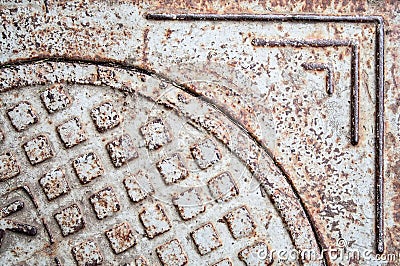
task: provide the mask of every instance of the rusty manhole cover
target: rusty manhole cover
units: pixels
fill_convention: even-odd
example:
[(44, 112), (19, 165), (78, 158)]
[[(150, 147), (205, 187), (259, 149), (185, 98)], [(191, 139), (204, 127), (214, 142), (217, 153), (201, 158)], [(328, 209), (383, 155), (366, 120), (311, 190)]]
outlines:
[[(210, 264), (221, 259), (235, 263), (241, 260), (249, 263), (258, 249), (280, 249), (292, 245), (291, 238), (295, 236), (297, 245), (318, 251), (313, 234), (299, 203), (286, 180), (268, 156), (251, 137), (211, 105), (168, 82), (137, 71), (91, 64), (46, 61), (6, 69), (8, 80), (25, 85), (17, 91), (7, 85), (4, 79), (2, 96), (3, 110), (7, 119), (3, 125), (6, 151), (2, 156), (1, 181), (8, 185), (2, 186), (3, 201), (6, 205), (3, 210), (2, 261), (13, 264), (19, 262), (51, 264), (52, 259), (66, 265), (76, 262), (83, 265), (102, 262), (120, 264), (145, 259), (151, 266), (159, 261), (165, 265), (182, 265), (199, 261)], [(291, 234), (285, 231), (283, 224), (272, 204), (261, 190), (259, 180), (265, 180), (264, 175), (271, 176), (267, 186), (280, 206), (280, 211), (290, 216)], [(241, 251), (237, 257), (230, 257), (232, 247)], [(32, 73), (37, 73), (37, 78), (32, 80)]]
[[(384, 199), (384, 38), (384, 16), (280, 15), (159, 13), (147, 8), (120, 4), (121, 12), (134, 18), (125, 25), (115, 9), (109, 10), (114, 16), (102, 16), (106, 4), (87, 4), (96, 9), (77, 14), (85, 6), (61, 5), (45, 1), (36, 19), (42, 21), (41, 37), (35, 46), (39, 51), (16, 57), (5, 54), (0, 70), (0, 265), (358, 265), (387, 263), (377, 255), (400, 248), (385, 237)], [(22, 30), (13, 24), (12, 4), (4, 6), (5, 29), (2, 42), (9, 50), (16, 45), (11, 38), (34, 34), (37, 29)], [(66, 36), (69, 30), (51, 28), (55, 20), (59, 21), (56, 27), (89, 27), (83, 38)], [(53, 34), (61, 37), (67, 45), (59, 50), (45, 41)], [(127, 30), (113, 38), (119, 41), (107, 43), (108, 35), (121, 28)], [(102, 40), (94, 39), (91, 22), (99, 27)], [(86, 37), (93, 38), (94, 46), (84, 47)], [(23, 12), (37, 7), (28, 3)], [(66, 40), (77, 45), (71, 48)]]

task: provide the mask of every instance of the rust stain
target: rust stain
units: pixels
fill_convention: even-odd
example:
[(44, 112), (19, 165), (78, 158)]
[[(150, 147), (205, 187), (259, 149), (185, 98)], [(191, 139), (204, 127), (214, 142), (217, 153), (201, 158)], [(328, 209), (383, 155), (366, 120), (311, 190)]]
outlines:
[(142, 61), (144, 65), (147, 65), (148, 59), (148, 46), (149, 38), (148, 39), (149, 30), (151, 29), (147, 28), (143, 31), (143, 44), (142, 57)]
[(168, 40), (173, 32), (173, 30), (169, 29), (167, 29), (165, 33), (166, 40), (167, 38)]

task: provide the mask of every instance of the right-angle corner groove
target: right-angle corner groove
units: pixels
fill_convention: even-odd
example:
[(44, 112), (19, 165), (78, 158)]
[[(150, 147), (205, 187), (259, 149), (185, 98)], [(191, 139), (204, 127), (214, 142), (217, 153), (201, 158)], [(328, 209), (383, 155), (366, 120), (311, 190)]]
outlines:
[(330, 95), (332, 95), (334, 91), (333, 84), (333, 68), (331, 64), (318, 63), (310, 62), (305, 62), (300, 65), (306, 70), (325, 71), (326, 71), (326, 83), (327, 93)]
[[(252, 39), (252, 45), (262, 47), (290, 47), (301, 48), (310, 47), (314, 48), (335, 47), (350, 47), (351, 51), (351, 76), (350, 117), (351, 122), (350, 137), (350, 143), (355, 146), (359, 143), (359, 63), (358, 46), (355, 42), (348, 40), (334, 40), (328, 39), (306, 40), (267, 40), (260, 38)], [(307, 70), (311, 69), (318, 70), (326, 70), (321, 64), (306, 63), (301, 66)], [(332, 67), (331, 70), (327, 70), (328, 78), (330, 77), (330, 85), (328, 79), (327, 89), (329, 95), (333, 93), (332, 76)]]

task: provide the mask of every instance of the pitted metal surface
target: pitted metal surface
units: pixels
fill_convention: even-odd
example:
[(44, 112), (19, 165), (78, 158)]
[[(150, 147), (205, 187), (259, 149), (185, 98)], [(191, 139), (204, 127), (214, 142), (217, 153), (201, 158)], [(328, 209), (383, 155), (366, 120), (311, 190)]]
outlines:
[[(133, 258), (142, 254), (148, 263), (170, 265), (196, 264), (199, 260), (210, 264), (227, 257), (236, 263), (243, 259), (237, 254), (251, 243), (262, 239), (266, 245), (276, 248), (292, 245), (291, 236), (286, 230), (272, 204), (261, 190), (260, 184), (251, 173), (256, 171), (247, 166), (243, 158), (237, 156), (235, 149), (242, 150), (248, 147), (236, 142), (236, 134), (243, 134), (229, 119), (221, 120), (212, 106), (172, 85), (134, 71), (120, 71), (130, 75), (128, 81), (133, 82), (129, 88), (121, 90), (103, 85), (101, 80), (90, 82), (97, 85), (68, 85), (69, 81), (60, 85), (71, 101), (69, 106), (48, 116), (46, 105), (38, 95), (52, 85), (37, 86), (31, 83), (16, 96), (13, 89), (3, 92), (3, 102), (13, 104), (21, 98), (29, 99), (29, 104), (37, 110), (38, 123), (8, 141), (20, 141), (19, 145), (4, 144), (14, 153), (22, 172), (9, 180), (2, 190), (6, 204), (20, 195), (22, 201), (36, 202), (39, 220), (33, 220), (38, 231), (31, 253), (17, 253), (15, 246), (21, 236), (31, 241), (27, 236), (6, 234), (2, 248), (3, 260), (8, 263), (23, 261), (27, 263), (48, 263), (56, 258), (62, 264), (69, 265), (75, 262), (79, 265), (102, 262), (115, 265), (132, 262)], [(219, 121), (218, 130), (224, 130), (224, 136), (215, 137), (197, 121), (207, 124), (209, 120)], [(26, 149), (25, 139), (31, 140), (32, 135), (39, 135), (32, 144), (39, 155), (30, 156)], [(33, 192), (31, 196), (9, 189), (23, 183)], [(71, 121), (81, 126), (64, 134), (60, 134), (60, 128)], [(44, 65), (59, 65), (51, 62), (25, 66), (41, 72)], [(72, 72), (85, 65), (75, 64), (64, 64), (64, 69)], [(86, 141), (68, 141), (79, 139), (84, 129)], [(11, 121), (6, 120), (4, 126), (13, 131)], [(184, 106), (172, 108), (172, 104), (180, 105), (184, 97)], [(305, 244), (310, 245), (313, 240), (304, 238)], [(29, 180), (34, 176), (39, 177), (39, 182)], [(261, 154), (254, 156), (255, 165)], [(238, 250), (236, 255), (231, 252), (233, 247)], [(56, 79), (67, 78), (61, 74)], [(227, 148), (228, 140), (234, 142)], [(270, 169), (269, 174), (279, 174)], [(222, 127), (233, 127), (229, 131)], [(96, 73), (101, 67), (95, 66)], [(101, 119), (93, 114), (101, 114)]]
[(400, 259), (398, 204), (398, 153), (396, 149), (399, 139), (397, 76), (399, 4), (393, 1), (350, 1), (346, 4), (326, 1), (247, 1), (242, 4), (204, 1), (177, 1), (173, 3), (65, 1), (19, 2), (0, 1), (3, 26), (1, 31), (0, 106), (0, 265), (375, 265), (399, 265)]

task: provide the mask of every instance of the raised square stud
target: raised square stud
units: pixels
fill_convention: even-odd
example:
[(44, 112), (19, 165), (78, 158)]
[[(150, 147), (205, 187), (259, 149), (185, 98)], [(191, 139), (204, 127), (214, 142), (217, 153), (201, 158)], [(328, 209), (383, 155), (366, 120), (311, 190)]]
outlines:
[(205, 207), (201, 196), (200, 189), (196, 188), (192, 188), (190, 189), (185, 191), (181, 193), (173, 198), (173, 203), (176, 207), (177, 208), (180, 215), (183, 220), (188, 220), (193, 218), (205, 211)]
[(139, 213), (139, 217), (145, 229), (147, 236), (152, 239), (153, 238), (170, 230), (171, 227), (170, 222), (167, 216), (166, 215), (164, 210), (160, 204), (155, 204), (157, 205), (153, 205), (149, 206)]
[(59, 134), (59, 135), (66, 148), (71, 148), (77, 145), (82, 142), (86, 141), (87, 139), (86, 133), (77, 117), (76, 117), (57, 127), (57, 130)]
[(165, 123), (160, 119), (154, 119), (140, 128), (141, 132), (145, 139), (146, 145), (150, 150), (154, 150), (159, 148), (172, 141), (171, 135), (168, 130)]
[(148, 266), (149, 264), (145, 258), (141, 256), (135, 259), (135, 266)]
[(40, 135), (23, 144), (23, 147), (28, 158), (31, 164), (34, 165), (44, 161), (53, 157), (54, 155), (52, 148), (48, 139), (45, 135)]
[(20, 167), (15, 156), (15, 155), (10, 152), (6, 152), (0, 155), (0, 181), (4, 181), (11, 178), (16, 177), (20, 172)]
[(217, 202), (222, 202), (222, 201), (226, 202), (230, 200), (234, 197), (238, 195), (238, 189), (230, 173), (228, 171), (214, 177), (208, 181), (208, 186), (212, 196)]
[(184, 179), (188, 176), (188, 171), (182, 161), (179, 154), (176, 153), (171, 156), (172, 157), (166, 158), (157, 163), (157, 168), (163, 178), (165, 183), (168, 184), (176, 183), (177, 182)]
[(22, 131), (26, 129), (30, 126), (38, 122), (38, 117), (36, 111), (35, 111), (30, 103), (26, 101), (23, 101), (8, 110), (8, 118), (9, 116), (11, 122), (14, 127), (18, 132)]
[(108, 187), (92, 195), (89, 199), (92, 205), (98, 219), (103, 219), (114, 214), (116, 212), (120, 210), (120, 205), (117, 197), (112, 187)]
[(147, 261), (143, 256), (140, 256), (136, 258), (134, 262), (133, 261), (129, 263), (125, 263), (124, 266), (148, 266), (150, 265)]
[(210, 265), (213, 266), (231, 266), (233, 265), (230, 259), (226, 258), (224, 259), (223, 259), (219, 261), (214, 264)]
[(131, 229), (131, 226), (126, 222), (122, 222), (124, 223), (119, 224), (108, 230), (105, 233), (109, 241), (114, 252), (117, 254), (121, 253), (132, 247), (136, 244), (136, 241)]
[(113, 128), (118, 126), (120, 123), (120, 117), (118, 113), (110, 102), (106, 102), (92, 109), (91, 114), (91, 116), (98, 131), (101, 132), (105, 132), (105, 131)]
[(76, 261), (79, 266), (91, 266), (98, 265), (102, 264), (103, 260), (103, 257), (96, 243), (92, 240), (88, 240), (79, 244), (72, 249), (72, 253)]
[(93, 180), (94, 179), (102, 175), (104, 172), (103, 168), (99, 159), (95, 153), (91, 152), (89, 152), (89, 153), (81, 155), (73, 161), (73, 167), (79, 179), (82, 184), (86, 184)]
[(272, 257), (271, 259), (271, 254), (266, 244), (262, 242), (259, 242), (251, 246), (249, 246), (239, 252), (238, 256), (240, 260), (241, 260), (248, 266), (260, 266), (271, 265), (273, 261)]
[(62, 110), (66, 108), (70, 105), (71, 101), (70, 97), (64, 88), (65, 87), (61, 84), (56, 84), (54, 85), (40, 94), (43, 103), (45, 107), (49, 113), (54, 113), (58, 111)]
[(163, 266), (180, 266), (187, 265), (188, 261), (187, 256), (182, 247), (178, 239), (174, 239), (156, 248), (156, 252)]
[(242, 206), (230, 212), (226, 215), (224, 217), (228, 225), (228, 227), (233, 237), (236, 239), (249, 236), (254, 233), (255, 229), (255, 224), (252, 219), (249, 212), (245, 206)]
[(202, 169), (205, 169), (211, 166), (221, 160), (222, 156), (220, 150), (219, 150), (217, 145), (212, 139), (208, 138), (199, 143), (197, 143), (190, 148), (193, 157), (196, 161), (198, 166)]
[(65, 178), (65, 175), (63, 170), (59, 168), (58, 168), (49, 172), (42, 177), (39, 181), (40, 184), (48, 200), (52, 200), (62, 195), (67, 193), (70, 189), (67, 182)]
[(82, 216), (80, 208), (75, 204), (72, 205), (55, 214), (54, 216), (61, 230), (62, 234), (64, 237), (75, 233), (84, 228), (85, 224)]
[(141, 171), (140, 171), (135, 174), (124, 179), (124, 185), (131, 200), (136, 203), (141, 201), (145, 199), (148, 195), (150, 195), (154, 193), (154, 188), (147, 175)]
[(115, 167), (121, 167), (121, 166), (129, 161), (134, 159), (138, 157), (138, 152), (137, 152), (129, 135), (125, 134), (111, 142), (107, 144), (106, 148)]
[(208, 223), (192, 232), (191, 235), (200, 254), (203, 255), (207, 254), (221, 246), (222, 246), (222, 243), (212, 223)]

